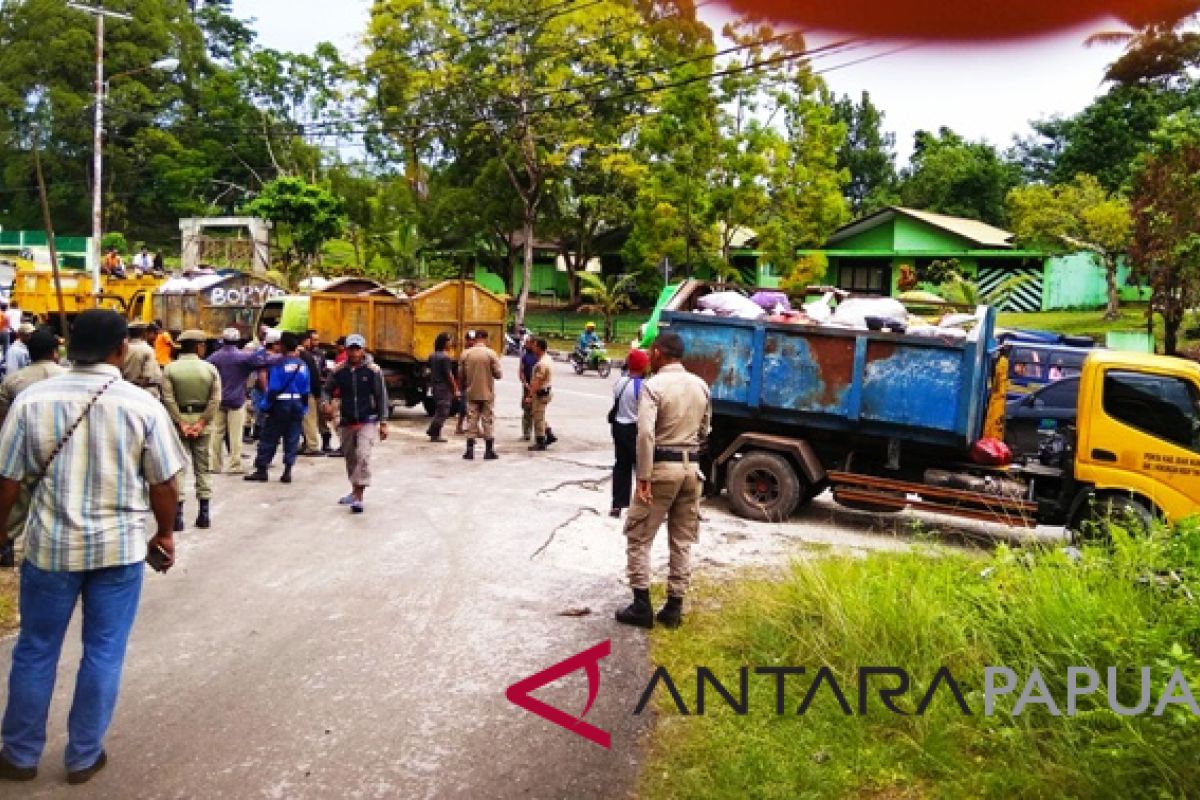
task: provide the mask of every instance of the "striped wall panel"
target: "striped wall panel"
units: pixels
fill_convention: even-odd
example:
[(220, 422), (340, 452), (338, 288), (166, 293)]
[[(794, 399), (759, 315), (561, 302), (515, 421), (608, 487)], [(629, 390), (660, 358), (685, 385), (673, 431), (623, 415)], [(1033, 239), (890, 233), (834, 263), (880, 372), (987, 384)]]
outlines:
[(980, 265), (977, 280), (981, 295), (986, 296), (1000, 288), (1006, 281), (1019, 275), (1025, 278), (997, 308), (1003, 311), (1035, 312), (1042, 310), (1043, 282), (1044, 271), (1041, 266), (1035, 267), (1007, 268), (988, 267)]

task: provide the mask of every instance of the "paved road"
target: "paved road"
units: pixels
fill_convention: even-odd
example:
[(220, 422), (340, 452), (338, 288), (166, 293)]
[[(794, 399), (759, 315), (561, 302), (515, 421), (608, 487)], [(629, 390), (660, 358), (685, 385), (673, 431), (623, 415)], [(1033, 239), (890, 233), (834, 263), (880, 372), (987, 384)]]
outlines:
[[(111, 766), (82, 791), (64, 786), (61, 761), (70, 682), (79, 654), (73, 629), (64, 656), (42, 775), (32, 784), (5, 787), (5, 797), (222, 798), (605, 798), (630, 796), (650, 720), (630, 713), (651, 672), (643, 635), (611, 622), (611, 611), (626, 600), (619, 522), (607, 518), (609, 443), (605, 422), (613, 378), (575, 377), (561, 364), (549, 416), (562, 442), (535, 458), (520, 441), (515, 359), (506, 359), (498, 416), (500, 461), (464, 463), (459, 442), (432, 446), (422, 434), (426, 419), (412, 411), (394, 424), (393, 437), (380, 448), (366, 514), (353, 517), (333, 503), (345, 491), (341, 460), (304, 459), (294, 484), (247, 484), (233, 476), (218, 476), (213, 529), (180, 534), (180, 565), (167, 576), (150, 576), (126, 666), (121, 703), (108, 742)], [(749, 563), (777, 563), (808, 543), (830, 543), (857, 548), (906, 547), (908, 517), (886, 518), (843, 511), (822, 500), (788, 526), (759, 525), (730, 517), (719, 502), (710, 505), (698, 562), (708, 575)], [(608, 638), (614, 653), (602, 662), (602, 689), (588, 720), (613, 733), (609, 752), (511, 705), (503, 697), (505, 686)], [(537, 695), (564, 709), (582, 709), (587, 687), (580, 672)], [(11, 643), (0, 644), (0, 662), (7, 671)]]

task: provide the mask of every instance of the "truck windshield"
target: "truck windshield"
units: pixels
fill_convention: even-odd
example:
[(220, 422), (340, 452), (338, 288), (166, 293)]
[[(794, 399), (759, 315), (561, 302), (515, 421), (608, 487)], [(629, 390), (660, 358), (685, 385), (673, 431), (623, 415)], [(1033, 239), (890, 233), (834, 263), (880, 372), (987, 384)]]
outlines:
[(1103, 404), (1105, 412), (1119, 421), (1150, 434), (1190, 449), (1200, 451), (1200, 393), (1192, 383), (1176, 377), (1121, 371), (1110, 371), (1105, 374)]

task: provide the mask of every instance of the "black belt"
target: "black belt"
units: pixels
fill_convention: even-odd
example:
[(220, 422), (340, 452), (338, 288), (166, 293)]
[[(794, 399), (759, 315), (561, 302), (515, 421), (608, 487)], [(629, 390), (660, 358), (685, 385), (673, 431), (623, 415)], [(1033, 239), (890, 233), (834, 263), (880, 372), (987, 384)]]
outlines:
[(699, 454), (695, 451), (675, 451), (659, 449), (655, 449), (653, 458), (654, 462), (676, 462), (681, 463), (686, 460), (693, 461), (697, 459)]
[(207, 408), (207, 403), (202, 404), (181, 404), (179, 407), (181, 413), (203, 413)]

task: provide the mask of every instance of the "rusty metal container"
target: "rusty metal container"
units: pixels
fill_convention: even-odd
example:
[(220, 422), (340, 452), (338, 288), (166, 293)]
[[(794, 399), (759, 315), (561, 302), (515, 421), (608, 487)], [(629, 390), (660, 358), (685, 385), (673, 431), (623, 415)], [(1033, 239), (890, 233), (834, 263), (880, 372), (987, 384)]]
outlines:
[(245, 274), (211, 274), (191, 277), (170, 278), (153, 293), (151, 304), (152, 318), (161, 320), (166, 329), (179, 331), (196, 328), (215, 338), (226, 328), (236, 327), (245, 339), (252, 337), (254, 323), (260, 308), (269, 298), (286, 294), (281, 287), (260, 278)]

